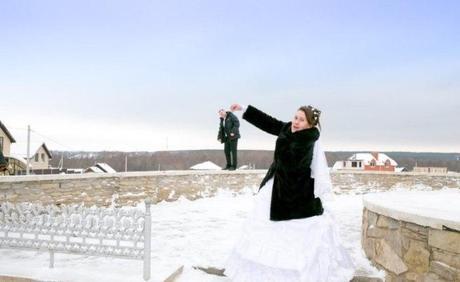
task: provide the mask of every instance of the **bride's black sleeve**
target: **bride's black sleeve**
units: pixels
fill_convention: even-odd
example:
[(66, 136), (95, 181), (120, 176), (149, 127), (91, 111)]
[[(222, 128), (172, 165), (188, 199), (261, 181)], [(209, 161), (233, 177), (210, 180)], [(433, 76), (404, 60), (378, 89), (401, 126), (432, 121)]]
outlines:
[(274, 118), (268, 115), (254, 107), (249, 105), (244, 113), (242, 117), (247, 121), (262, 130), (266, 132), (277, 136), (280, 134), (281, 130), (285, 123)]

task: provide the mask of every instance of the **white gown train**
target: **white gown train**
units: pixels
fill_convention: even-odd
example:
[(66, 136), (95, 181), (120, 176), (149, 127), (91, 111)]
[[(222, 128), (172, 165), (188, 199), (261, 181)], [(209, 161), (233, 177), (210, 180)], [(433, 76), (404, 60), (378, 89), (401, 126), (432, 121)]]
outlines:
[[(225, 266), (225, 274), (235, 282), (284, 282), (347, 282), (353, 278), (354, 266), (348, 253), (342, 245), (335, 221), (326, 204), (322, 215), (307, 218), (282, 221), (273, 221), (269, 220), (273, 179), (265, 185), (255, 197), (253, 210), (244, 224), (241, 234)], [(323, 152), (318, 141), (316, 141), (312, 166), (312, 177), (315, 176), (315, 195), (325, 201), (331, 196), (331, 185), (329, 173)]]

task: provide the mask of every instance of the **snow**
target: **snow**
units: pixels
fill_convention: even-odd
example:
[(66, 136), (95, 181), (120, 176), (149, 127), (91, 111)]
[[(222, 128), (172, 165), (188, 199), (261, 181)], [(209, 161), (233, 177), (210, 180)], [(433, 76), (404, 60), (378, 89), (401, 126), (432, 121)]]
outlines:
[(443, 226), (454, 229), (460, 230), (460, 190), (456, 189), (443, 189), (438, 191), (394, 191), (382, 193), (377, 193), (367, 194), (364, 198), (364, 203), (367, 208), (378, 213), (389, 216), (396, 219), (414, 223), (424, 226), (429, 226), (438, 229), (443, 229)]
[(116, 173), (116, 169), (115, 171), (111, 166), (106, 163), (96, 163), (96, 166), (102, 170), (103, 172), (110, 173)]
[(98, 167), (96, 166), (92, 166), (88, 168), (85, 172), (101, 173), (104, 173), (104, 171)]
[(370, 153), (357, 153), (353, 155), (347, 160), (363, 160), (365, 165), (369, 165), (372, 160), (376, 160), (376, 164), (379, 165), (384, 165), (386, 160), (390, 160), (391, 165), (396, 166), (397, 166), (397, 163), (392, 159), (390, 157), (383, 153), (378, 153), (378, 159), (375, 159), (373, 155)]
[[(162, 281), (182, 265), (186, 266), (178, 281), (186, 282), (229, 281), (224, 277), (220, 277), (209, 275), (197, 270), (192, 269), (193, 265), (222, 267), (238, 235), (242, 222), (251, 210), (254, 191), (249, 188), (245, 188), (242, 194), (236, 194), (232, 191), (224, 190), (214, 197), (192, 201), (182, 198), (174, 202), (162, 202), (152, 206), (151, 210), (152, 216), (152, 281)], [(55, 254), (55, 269), (48, 269), (49, 257), (47, 252), (0, 249), (0, 274), (5, 275), (26, 277), (42, 280), (119, 282), (130, 281), (142, 281), (142, 261), (66, 254)], [(345, 247), (349, 250), (357, 267), (357, 275), (368, 275), (382, 277), (383, 274), (372, 267), (362, 251), (360, 240), (361, 232), (362, 195), (347, 195), (336, 195), (336, 200), (330, 205), (335, 214)]]
[[(6, 157), (9, 157), (17, 160), (22, 163), (26, 166), (27, 166), (27, 162), (26, 159), (25, 159), (22, 157), (18, 155), (9, 155)], [(32, 165), (28, 166), (31, 167), (31, 166)]]
[(405, 168), (406, 167), (396, 167), (395, 170), (395, 172), (403, 172)]
[(103, 173), (116, 173), (116, 171), (109, 165), (105, 163), (96, 163), (95, 165), (90, 167), (85, 170), (85, 172)]
[(198, 170), (217, 170), (221, 169), (221, 167), (217, 165), (210, 161), (205, 161), (207, 162), (200, 163), (193, 166), (189, 169)]
[(338, 170), (343, 169), (344, 165), (343, 167), (343, 161), (336, 161), (333, 166), (331, 170)]

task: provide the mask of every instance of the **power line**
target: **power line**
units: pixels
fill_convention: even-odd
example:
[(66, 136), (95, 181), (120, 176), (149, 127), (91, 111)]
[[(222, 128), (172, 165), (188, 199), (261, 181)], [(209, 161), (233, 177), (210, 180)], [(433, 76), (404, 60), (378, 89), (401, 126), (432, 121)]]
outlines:
[(9, 126), (6, 128), (11, 129), (18, 130), (22, 130), (27, 131), (27, 128), (17, 127), (11, 127)]
[[(45, 140), (50, 141), (53, 143), (62, 147), (67, 150), (72, 151), (79, 151), (77, 150), (76, 150), (70, 146), (62, 144), (62, 143), (55, 140), (55, 139), (48, 136), (36, 130), (31, 128), (31, 132), (41, 137), (47, 139)], [(23, 131), (27, 132), (28, 129), (25, 127), (7, 127), (12, 130)], [(27, 144), (27, 140), (23, 141), (24, 140), (16, 140), (16, 142), (15, 142), (17, 145), (22, 144)]]
[(66, 145), (64, 145), (57, 141), (52, 138), (49, 137), (33, 129), (31, 129), (32, 132), (38, 135), (51, 141), (56, 144), (61, 146), (72, 151), (73, 149)]

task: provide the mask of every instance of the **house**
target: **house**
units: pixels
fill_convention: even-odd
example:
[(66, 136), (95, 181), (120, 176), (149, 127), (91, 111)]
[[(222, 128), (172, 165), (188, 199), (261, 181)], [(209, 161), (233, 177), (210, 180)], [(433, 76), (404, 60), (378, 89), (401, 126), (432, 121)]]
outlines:
[(447, 174), (448, 172), (448, 171), (447, 167), (421, 167), (417, 166), (413, 168), (413, 172), (423, 173), (434, 174)]
[[(27, 148), (25, 144), (20, 145), (16, 144), (12, 145), (12, 143), (16, 143), (16, 141), (3, 123), (0, 120), (0, 148), (9, 164), (9, 174), (25, 174), (27, 166)], [(35, 171), (41, 171), (49, 169), (49, 161), (53, 158), (45, 143), (41, 143), (33, 143), (29, 146), (36, 149), (29, 152), (31, 157), (29, 157), (29, 167), (31, 174)]]
[(392, 159), (383, 153), (373, 152), (371, 153), (357, 153), (352, 155), (351, 157), (344, 161), (337, 161), (332, 168), (332, 170), (345, 170), (368, 171), (396, 171), (397, 163)]
[(18, 158), (11, 155), (11, 145), (16, 142), (12, 135), (4, 124), (0, 120), (0, 149), (7, 163), (7, 167), (5, 171), (0, 172), (0, 175), (5, 175), (16, 174), (16, 172), (24, 169), (25, 170), (27, 166), (27, 162), (22, 158)]
[(2, 151), (3, 155), (7, 157), (10, 156), (11, 146), (11, 144), (16, 142), (16, 141), (3, 123), (0, 120), (0, 150)]
[(115, 171), (111, 166), (106, 163), (96, 163), (95, 165), (88, 168), (83, 172), (88, 173), (116, 173), (116, 169)]
[[(29, 157), (29, 169), (31, 174), (37, 174), (35, 173), (42, 174), (42, 173), (49, 174), (44, 170), (48, 170), (50, 167), (49, 163), (52, 158), (52, 155), (49, 150), (47, 146), (44, 142), (33, 142), (28, 146), (30, 146)], [(27, 145), (28, 144), (24, 143), (20, 146), (16, 145), (12, 146), (11, 151), (11, 157), (24, 162), (27, 163)], [(23, 169), (24, 171), (19, 173), (21, 174), (25, 173), (25, 166)]]
[(33, 170), (48, 169), (49, 167), (49, 162), (52, 158), (52, 156), (45, 143), (42, 143), (35, 151), (34, 155), (30, 158), (30, 164)]

